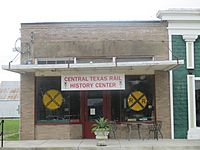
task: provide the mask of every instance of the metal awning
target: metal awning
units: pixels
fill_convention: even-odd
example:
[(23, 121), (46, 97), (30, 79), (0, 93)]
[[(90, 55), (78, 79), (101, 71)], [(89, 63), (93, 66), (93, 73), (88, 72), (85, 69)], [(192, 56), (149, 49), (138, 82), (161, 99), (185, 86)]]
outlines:
[(111, 69), (115, 68), (120, 70), (121, 69), (133, 70), (141, 72), (148, 72), (148, 71), (152, 73), (153, 72), (156, 70), (168, 71), (173, 69), (177, 67), (182, 64), (184, 64), (184, 60), (166, 60), (162, 61), (148, 61), (128, 62), (119, 62), (99, 63), (82, 63), (62, 64), (32, 64), (8, 65), (4, 65), (3, 64), (2, 69), (18, 73), (32, 73), (40, 71), (62, 71), (81, 70), (85, 70), (91, 68), (99, 69), (103, 69), (108, 70), (106, 69)]

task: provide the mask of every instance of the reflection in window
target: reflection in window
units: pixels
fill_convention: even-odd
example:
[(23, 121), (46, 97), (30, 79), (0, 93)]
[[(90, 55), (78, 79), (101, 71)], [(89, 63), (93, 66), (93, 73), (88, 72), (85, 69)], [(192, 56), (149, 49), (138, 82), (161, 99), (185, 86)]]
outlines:
[(62, 122), (68, 122), (66, 123), (73, 122), (79, 122), (80, 116), (80, 96), (79, 92), (71, 92), (61, 91), (60, 86), (61, 82), (61, 78), (59, 77), (36, 77), (36, 116), (37, 122), (57, 122), (55, 123)]
[(195, 91), (196, 105), (196, 126), (199, 127), (200, 127), (200, 80), (196, 80), (195, 83)]
[(87, 104), (88, 108), (88, 120), (91, 121), (95, 121), (93, 120), (100, 118), (98, 117), (103, 117), (103, 102), (102, 91), (89, 91), (88, 94)]
[[(111, 120), (122, 121), (146, 120), (150, 120), (154, 118), (154, 92), (155, 94), (154, 85), (154, 75), (139, 76), (135, 76), (125, 76), (125, 90), (110, 90), (111, 104)], [(61, 91), (61, 77), (36, 77), (36, 101), (35, 105), (36, 111), (36, 122), (57, 122), (75, 123), (80, 122), (80, 91), (72, 92), (65, 91)], [(88, 119), (91, 120), (95, 119), (98, 117), (103, 116), (103, 96), (102, 91), (88, 91), (88, 99), (87, 103), (88, 115), (89, 113)], [(199, 110), (200, 104), (200, 93), (198, 88), (196, 92), (197, 106), (197, 110)], [(197, 111), (197, 117), (199, 117), (200, 115)], [(47, 97), (44, 101), (44, 94)]]
[(121, 121), (126, 121), (147, 120), (152, 120), (154, 116), (153, 109), (154, 111), (154, 76), (126, 76), (125, 80), (126, 78), (125, 85), (126, 83), (125, 91), (111, 91), (111, 112), (112, 120)]

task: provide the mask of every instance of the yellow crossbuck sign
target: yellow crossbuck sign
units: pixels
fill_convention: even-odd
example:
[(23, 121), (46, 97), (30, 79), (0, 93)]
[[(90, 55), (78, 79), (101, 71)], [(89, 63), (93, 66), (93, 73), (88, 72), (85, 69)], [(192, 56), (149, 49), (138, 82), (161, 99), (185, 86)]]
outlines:
[(43, 96), (43, 103), (45, 107), (51, 110), (53, 110), (57, 109), (61, 106), (63, 101), (63, 97), (60, 91), (53, 89), (49, 89), (51, 90), (46, 91), (44, 95)]
[(128, 105), (132, 110), (136, 111), (140, 111), (144, 109), (147, 105), (148, 100), (147, 99), (145, 95), (140, 91), (133, 91), (135, 92), (131, 92), (131, 93), (128, 97)]

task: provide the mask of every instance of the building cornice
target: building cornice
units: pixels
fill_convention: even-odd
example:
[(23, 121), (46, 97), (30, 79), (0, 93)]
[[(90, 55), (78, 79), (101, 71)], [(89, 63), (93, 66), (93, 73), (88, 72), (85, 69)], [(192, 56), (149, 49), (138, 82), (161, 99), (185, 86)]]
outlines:
[(184, 34), (183, 37), (184, 40), (188, 42), (193, 42), (199, 37), (196, 35)]
[(162, 20), (173, 21), (175, 20), (176, 21), (200, 21), (200, 9), (170, 9), (166, 10), (162, 10), (158, 11), (157, 15), (157, 19), (158, 18)]
[(158, 11), (157, 16), (157, 17), (163, 21), (167, 21), (168, 23), (168, 27), (169, 35), (183, 35), (187, 34), (192, 35), (200, 35), (200, 9), (169, 9), (167, 10), (162, 10)]

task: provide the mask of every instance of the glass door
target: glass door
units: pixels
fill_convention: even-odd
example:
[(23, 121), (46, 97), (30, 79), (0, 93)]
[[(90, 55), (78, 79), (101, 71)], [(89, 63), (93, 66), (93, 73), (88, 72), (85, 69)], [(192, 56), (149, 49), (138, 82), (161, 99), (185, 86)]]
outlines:
[(103, 117), (103, 97), (98, 97), (100, 98), (88, 98), (87, 101), (87, 106), (88, 112), (87, 116), (88, 114), (87, 118), (89, 122), (93, 122), (100, 117)]
[(85, 102), (82, 107), (83, 107), (84, 112), (83, 121), (83, 137), (86, 138), (94, 138), (94, 133), (91, 132), (91, 125), (95, 123), (95, 119), (98, 119), (100, 117), (104, 117), (109, 119), (111, 118), (108, 118), (109, 114), (110, 111), (107, 110), (109, 103), (107, 102), (108, 100), (108, 96), (107, 92), (101, 91), (89, 91), (85, 93)]

